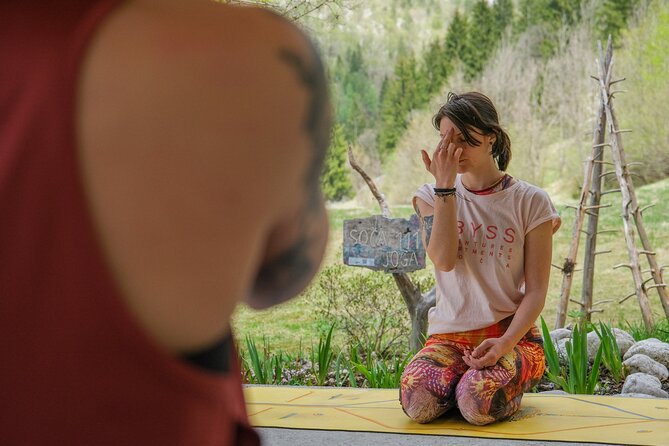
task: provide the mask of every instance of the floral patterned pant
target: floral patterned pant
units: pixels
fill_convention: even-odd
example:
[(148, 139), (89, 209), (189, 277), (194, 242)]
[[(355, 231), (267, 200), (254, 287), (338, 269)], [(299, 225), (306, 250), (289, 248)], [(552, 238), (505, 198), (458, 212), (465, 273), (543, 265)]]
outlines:
[(467, 367), (462, 358), (465, 349), (472, 350), (485, 339), (503, 336), (510, 323), (510, 317), (494, 325), (475, 331), (433, 335), (428, 338), (424, 348), (415, 355), (405, 369), (401, 379), (400, 392), (400, 402), (405, 413), (416, 422), (428, 423), (457, 406), (465, 419), (474, 425), (484, 425), (512, 416), (519, 408), (523, 393), (537, 384), (543, 375), (545, 367), (543, 341), (535, 325), (510, 352), (501, 358), (496, 365), (479, 370)]

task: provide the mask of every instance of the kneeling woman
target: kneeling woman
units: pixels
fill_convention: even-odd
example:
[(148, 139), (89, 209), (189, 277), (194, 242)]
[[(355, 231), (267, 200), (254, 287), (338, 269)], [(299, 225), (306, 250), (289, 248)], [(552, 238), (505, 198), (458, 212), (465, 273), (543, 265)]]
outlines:
[(523, 393), (538, 383), (545, 369), (543, 342), (535, 323), (543, 308), (548, 287), (552, 247), (552, 234), (560, 227), (560, 219), (548, 195), (541, 189), (505, 173), (511, 157), (510, 138), (500, 126), (497, 111), (488, 96), (475, 92), (457, 95), (452, 93), (433, 119), (433, 123), (440, 133), (440, 142), (431, 156), (423, 149), (422, 156), (426, 169), (435, 177), (435, 183), (422, 186), (414, 195), (414, 206), (422, 221), (423, 239), (427, 252), (435, 267), (436, 285), (436, 306), (429, 311), (428, 341), (406, 367), (401, 381), (400, 400), (406, 414), (418, 423), (428, 423), (456, 406), (471, 424), (483, 425), (509, 417), (518, 410)]

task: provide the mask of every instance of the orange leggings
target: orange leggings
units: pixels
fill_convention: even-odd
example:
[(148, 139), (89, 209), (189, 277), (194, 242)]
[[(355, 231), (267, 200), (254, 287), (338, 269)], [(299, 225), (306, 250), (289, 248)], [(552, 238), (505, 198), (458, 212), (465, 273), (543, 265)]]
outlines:
[(457, 405), (465, 420), (476, 425), (484, 425), (512, 416), (519, 408), (523, 393), (536, 385), (543, 375), (545, 368), (543, 341), (536, 326), (532, 327), (511, 352), (500, 358), (496, 365), (479, 370), (467, 367), (462, 358), (466, 348), (472, 350), (485, 339), (503, 336), (512, 318), (508, 318), (494, 325), (474, 331), (433, 335), (428, 338), (424, 348), (414, 356), (403, 372), (400, 387), (400, 402), (405, 413), (416, 422), (425, 423), (432, 421)]

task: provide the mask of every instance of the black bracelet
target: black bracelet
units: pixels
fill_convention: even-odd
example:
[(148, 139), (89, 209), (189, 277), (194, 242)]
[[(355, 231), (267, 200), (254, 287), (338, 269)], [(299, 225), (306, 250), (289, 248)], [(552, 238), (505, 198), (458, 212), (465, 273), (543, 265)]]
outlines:
[(436, 187), (432, 189), (436, 195), (445, 194), (453, 194), (456, 192), (456, 188), (436, 188)]

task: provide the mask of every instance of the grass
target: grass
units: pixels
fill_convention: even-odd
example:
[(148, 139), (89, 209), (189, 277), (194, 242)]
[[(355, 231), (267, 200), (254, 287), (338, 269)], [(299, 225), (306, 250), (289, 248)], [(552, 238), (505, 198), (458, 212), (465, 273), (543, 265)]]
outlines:
[[(596, 257), (594, 292), (594, 301), (613, 300), (600, 306), (603, 312), (593, 314), (593, 323), (600, 320), (629, 331), (631, 326), (637, 333), (632, 336), (644, 337), (639, 306), (635, 295), (623, 303), (618, 301), (634, 291), (634, 286), (631, 274), (627, 268), (613, 269), (615, 265), (629, 262), (622, 226), (620, 194), (607, 194), (601, 202), (612, 206), (600, 210), (599, 230), (615, 230), (616, 232), (600, 234), (598, 238), (597, 251), (612, 251)], [(278, 306), (264, 311), (255, 311), (241, 305), (233, 317), (233, 326), (239, 339), (247, 335), (261, 341), (265, 336), (272, 347), (285, 352), (295, 352), (327, 332), (331, 325), (330, 321), (318, 320), (316, 309), (305, 298), (297, 298)], [(644, 212), (644, 224), (660, 265), (669, 264), (669, 222), (664, 219), (669, 213), (669, 178), (637, 189), (637, 196), (641, 207), (655, 202), (655, 206)], [(380, 213), (378, 207), (367, 209), (333, 207), (329, 210), (331, 233), (324, 264), (341, 263), (343, 220), (348, 219), (366, 217)], [(562, 227), (554, 237), (554, 243), (552, 263), (560, 265), (568, 252), (574, 219), (574, 211), (565, 206), (577, 204), (577, 198), (554, 195), (553, 199), (562, 217)], [(542, 314), (549, 326), (553, 328), (562, 279), (561, 271), (553, 267), (545, 307)], [(649, 296), (654, 318), (663, 335), (669, 329), (657, 292), (650, 289)], [(577, 272), (572, 283), (571, 298), (580, 300), (582, 285), (582, 274)], [(391, 209), (393, 217), (409, 217), (413, 212), (412, 206), (398, 206)], [(582, 268), (585, 237), (581, 236), (576, 268)], [(332, 341), (335, 346), (340, 347), (344, 339), (335, 330)], [(578, 310), (578, 306), (570, 302), (569, 311)], [(643, 269), (647, 269), (646, 259), (642, 258)], [(637, 248), (642, 248), (637, 236)], [(669, 268), (665, 270), (665, 278), (669, 273)], [(432, 269), (428, 259), (428, 269)]]

